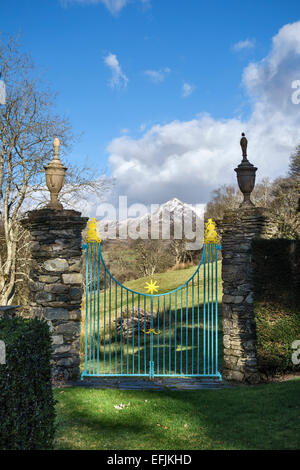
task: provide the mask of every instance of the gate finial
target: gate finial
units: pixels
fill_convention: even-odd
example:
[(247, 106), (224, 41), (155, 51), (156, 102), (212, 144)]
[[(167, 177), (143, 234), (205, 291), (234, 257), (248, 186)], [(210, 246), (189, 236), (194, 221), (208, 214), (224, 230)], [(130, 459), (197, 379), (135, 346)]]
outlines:
[(89, 221), (88, 222), (88, 231), (86, 237), (86, 241), (87, 243), (92, 242), (101, 242), (101, 240), (99, 236), (97, 222), (95, 218), (93, 218)]
[(219, 238), (215, 229), (215, 223), (212, 219), (208, 219), (208, 221), (205, 225), (204, 240), (204, 244), (209, 244), (207, 243), (214, 244), (219, 244)]

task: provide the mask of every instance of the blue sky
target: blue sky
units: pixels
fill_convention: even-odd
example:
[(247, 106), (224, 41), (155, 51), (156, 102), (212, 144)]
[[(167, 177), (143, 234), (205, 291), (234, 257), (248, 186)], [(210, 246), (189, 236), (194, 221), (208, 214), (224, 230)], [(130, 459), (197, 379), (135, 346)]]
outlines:
[[(1, 0), (0, 31), (14, 35), (19, 32), (24, 49), (31, 53), (36, 65), (43, 70), (44, 77), (58, 94), (58, 111), (69, 116), (75, 133), (85, 132), (69, 157), (78, 164), (87, 157), (90, 164), (106, 171), (117, 179), (117, 191), (127, 194), (134, 202), (160, 202), (176, 196), (189, 202), (206, 202), (212, 189), (220, 184), (234, 181), (233, 169), (240, 157), (239, 142), (240, 132), (248, 129), (253, 140), (253, 163), (261, 163), (261, 177), (266, 176), (275, 152), (259, 157), (260, 145), (265, 149), (268, 144), (258, 139), (266, 132), (270, 132), (270, 139), (282, 129), (281, 120), (271, 122), (267, 130), (257, 124), (265, 119), (257, 118), (263, 104), (268, 107), (262, 112), (273, 117), (278, 88), (271, 81), (269, 70), (264, 80), (262, 73), (270, 57), (281, 58), (277, 65), (277, 77), (281, 87), (287, 55), (283, 59), (276, 49), (294, 55), (287, 80), (300, 79), (299, 57), (297, 31), (300, 36), (300, 6), (298, 1), (266, 0), (211, 0), (207, 2), (198, 0)], [(298, 109), (293, 106), (293, 121), (289, 123), (284, 141), (277, 142), (276, 163), (268, 176), (275, 177), (287, 169), (288, 153), (298, 138)], [(216, 149), (207, 138), (221, 127), (222, 131)], [(139, 178), (142, 174), (150, 184), (141, 183), (136, 191), (131, 188)], [(289, 23), (297, 26), (280, 36), (280, 30)], [(185, 161), (191, 170), (180, 178)], [(252, 63), (256, 73), (255, 84), (250, 75)], [(278, 46), (271, 41), (279, 34)], [(278, 103), (278, 111), (283, 113), (282, 103)], [(183, 145), (174, 134), (182, 135)], [(263, 82), (257, 82), (257, 70)], [(290, 82), (286, 82), (286, 90), (290, 89)], [(157, 181), (158, 168), (162, 169)]]

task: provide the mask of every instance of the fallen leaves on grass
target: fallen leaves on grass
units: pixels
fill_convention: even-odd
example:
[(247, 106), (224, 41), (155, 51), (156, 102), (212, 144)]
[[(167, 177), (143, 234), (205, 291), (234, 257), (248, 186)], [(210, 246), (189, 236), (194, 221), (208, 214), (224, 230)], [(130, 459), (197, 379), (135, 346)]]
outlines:
[(157, 424), (158, 427), (161, 427), (166, 430), (169, 428), (166, 426), (164, 426), (158, 423)]
[(121, 410), (125, 409), (125, 408), (130, 406), (130, 402), (126, 405), (127, 404), (122, 404), (122, 403), (119, 405), (114, 405), (114, 408), (117, 410)]

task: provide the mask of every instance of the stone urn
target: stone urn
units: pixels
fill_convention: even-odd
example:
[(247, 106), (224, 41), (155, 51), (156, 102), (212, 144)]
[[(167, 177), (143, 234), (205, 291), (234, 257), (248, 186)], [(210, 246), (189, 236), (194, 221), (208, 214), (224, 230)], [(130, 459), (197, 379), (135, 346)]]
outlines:
[(250, 196), (255, 186), (255, 181), (257, 168), (247, 160), (247, 146), (248, 142), (246, 138), (244, 132), (240, 143), (242, 148), (243, 154), (243, 159), (242, 161), (235, 170), (237, 174), (237, 179), (239, 188), (243, 194), (244, 198), (243, 202), (241, 203), (240, 207), (253, 207), (254, 205), (252, 201)]
[(50, 192), (50, 196), (51, 200), (46, 207), (52, 209), (58, 210), (62, 210), (63, 208), (62, 204), (58, 201), (58, 195), (62, 188), (64, 184), (64, 179), (67, 168), (63, 166), (58, 156), (60, 143), (59, 139), (55, 138), (53, 142), (54, 153), (54, 157), (48, 165), (44, 167), (46, 175), (46, 184)]

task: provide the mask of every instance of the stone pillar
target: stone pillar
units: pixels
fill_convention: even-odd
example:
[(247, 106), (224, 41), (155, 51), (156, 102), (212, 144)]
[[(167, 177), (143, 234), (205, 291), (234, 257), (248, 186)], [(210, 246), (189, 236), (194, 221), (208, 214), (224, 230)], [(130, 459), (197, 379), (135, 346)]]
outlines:
[(242, 382), (255, 383), (259, 382), (259, 377), (256, 350), (256, 330), (253, 301), (253, 280), (252, 251), (251, 247), (253, 238), (270, 238), (272, 230), (268, 217), (268, 210), (254, 207), (249, 208), (226, 211), (222, 222), (222, 247), (223, 313), (224, 368), (223, 373), (224, 379)]
[(40, 209), (29, 212), (22, 223), (30, 232), (31, 240), (30, 295), (29, 313), (31, 317), (43, 318), (47, 320), (52, 333), (53, 349), (53, 379), (73, 380), (79, 378), (80, 348), (80, 331), (82, 288), (81, 259), (81, 232), (85, 228), (88, 218), (82, 218), (80, 212), (69, 210)]

